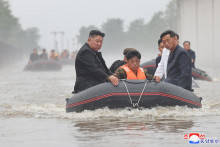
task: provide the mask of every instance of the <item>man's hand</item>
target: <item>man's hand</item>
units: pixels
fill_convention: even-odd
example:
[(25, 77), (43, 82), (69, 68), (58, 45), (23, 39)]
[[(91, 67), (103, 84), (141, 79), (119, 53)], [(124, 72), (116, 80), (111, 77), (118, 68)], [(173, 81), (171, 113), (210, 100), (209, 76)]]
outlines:
[(118, 86), (118, 82), (120, 80), (116, 77), (112, 75), (108, 77), (108, 79), (112, 84), (116, 86), (117, 84)]
[(161, 80), (159, 76), (154, 76), (154, 80), (155, 79), (158, 84)]

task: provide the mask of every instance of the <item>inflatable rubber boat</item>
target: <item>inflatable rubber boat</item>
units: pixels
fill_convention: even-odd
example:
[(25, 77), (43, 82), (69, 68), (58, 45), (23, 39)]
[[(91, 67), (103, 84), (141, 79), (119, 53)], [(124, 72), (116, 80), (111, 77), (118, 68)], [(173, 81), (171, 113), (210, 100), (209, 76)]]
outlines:
[(66, 99), (67, 103), (66, 104), (66, 112), (81, 112), (85, 110), (94, 110), (100, 108), (107, 107), (111, 109), (120, 108), (132, 107), (139, 108), (149, 108), (159, 106), (187, 106), (193, 108), (201, 108), (202, 106), (201, 102), (202, 98), (200, 98), (193, 93), (180, 87), (167, 83), (163, 82), (157, 83), (153, 81), (141, 80), (120, 80), (118, 86), (114, 86), (109, 82), (103, 83), (90, 88), (83, 91), (74, 95), (70, 98)]
[(62, 59), (61, 61), (60, 59), (60, 64), (65, 65), (74, 65), (75, 63), (75, 59)]
[[(192, 68), (192, 77), (197, 80), (201, 80), (212, 81), (212, 79), (206, 72), (201, 70), (197, 68)], [(140, 65), (142, 68), (147, 69), (150, 74), (153, 75), (154, 75), (154, 74), (156, 70), (156, 62), (154, 58), (153, 60), (145, 62)]]
[(192, 68), (192, 76), (196, 81), (196, 79), (200, 80), (213, 81), (211, 77), (204, 71), (197, 68)]
[(23, 70), (36, 71), (54, 71), (61, 70), (62, 66), (59, 62), (52, 60), (38, 60), (40, 61), (36, 61), (30, 64), (26, 65), (25, 69)]

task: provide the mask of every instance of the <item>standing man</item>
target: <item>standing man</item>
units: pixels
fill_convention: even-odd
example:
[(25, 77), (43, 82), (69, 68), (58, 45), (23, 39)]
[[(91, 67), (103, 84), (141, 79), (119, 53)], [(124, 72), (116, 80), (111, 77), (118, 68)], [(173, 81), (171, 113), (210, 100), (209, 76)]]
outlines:
[(196, 59), (195, 52), (194, 51), (190, 49), (190, 41), (185, 41), (183, 44), (184, 48), (187, 52), (191, 58), (191, 63), (193, 68), (195, 68), (195, 57)]
[(158, 42), (158, 49), (160, 53), (159, 53), (157, 58), (156, 59), (156, 67), (157, 69), (159, 62), (160, 64), (162, 54), (164, 47), (162, 40), (163, 39), (159, 39)]
[[(156, 81), (156, 82), (160, 82), (162, 78), (166, 78), (167, 76), (167, 65), (168, 59), (170, 52), (171, 51), (165, 48), (162, 50), (161, 60), (160, 58), (160, 60), (157, 67), (155, 72), (154, 77)], [(164, 43), (162, 42), (161, 42), (162, 44)], [(157, 60), (156, 63), (157, 65)]]
[(73, 93), (77, 93), (93, 86), (97, 85), (106, 81), (110, 81), (114, 85), (118, 85), (118, 83), (119, 79), (112, 75), (110, 71), (107, 67), (103, 58), (101, 52), (97, 52), (101, 49), (103, 41), (105, 34), (97, 30), (91, 30), (89, 36), (87, 43), (84, 44), (79, 51), (76, 57), (75, 64), (76, 76), (76, 80)]
[[(167, 76), (167, 64), (170, 53), (170, 50), (169, 50), (165, 48), (163, 43), (161, 38), (160, 40), (159, 38), (158, 43), (159, 47), (158, 49), (161, 53), (161, 56), (160, 60), (158, 64), (157, 63), (158, 62), (156, 58), (156, 64), (157, 66), (156, 65), (157, 68), (155, 72), (154, 77), (156, 81), (156, 82), (160, 82), (162, 78), (166, 78)], [(179, 36), (177, 33), (175, 34), (177, 38), (177, 44), (179, 44)], [(161, 49), (162, 48), (163, 48), (162, 51), (160, 51)]]
[(192, 77), (191, 64), (191, 60), (188, 54), (183, 48), (178, 45), (178, 41), (177, 36), (175, 32), (171, 30), (166, 30), (168, 31), (163, 32), (160, 37), (161, 38), (164, 45), (169, 51), (170, 49), (170, 54), (168, 58), (167, 69), (167, 77), (165, 80), (165, 82), (173, 84), (179, 86), (183, 88), (191, 91), (192, 89)]

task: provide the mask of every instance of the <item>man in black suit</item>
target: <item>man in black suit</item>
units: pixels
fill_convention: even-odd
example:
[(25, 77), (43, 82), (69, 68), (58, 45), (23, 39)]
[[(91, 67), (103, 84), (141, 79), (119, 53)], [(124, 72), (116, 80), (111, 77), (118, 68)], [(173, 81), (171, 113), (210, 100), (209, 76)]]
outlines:
[(191, 58), (192, 67), (195, 68), (195, 62), (196, 56), (194, 51), (190, 49), (190, 41), (184, 41), (183, 45), (185, 50), (187, 51), (187, 52)]
[(183, 88), (191, 91), (192, 89), (192, 78), (191, 63), (191, 59), (187, 52), (181, 47), (178, 44), (178, 40), (176, 34), (176, 33), (171, 30), (166, 30), (168, 31), (163, 32), (160, 37), (165, 47), (166, 48), (170, 50), (170, 54), (168, 58), (167, 71), (167, 77), (165, 80), (165, 82), (173, 84), (179, 86)]
[(73, 93), (77, 93), (86, 89), (104, 82), (109, 81), (114, 85), (118, 85), (118, 80), (119, 79), (112, 75), (111, 71), (108, 69), (102, 56), (101, 52), (97, 52), (101, 49), (103, 41), (105, 34), (97, 30), (91, 30), (89, 36), (87, 43), (84, 44), (79, 51), (76, 57), (75, 64), (76, 76), (76, 80)]

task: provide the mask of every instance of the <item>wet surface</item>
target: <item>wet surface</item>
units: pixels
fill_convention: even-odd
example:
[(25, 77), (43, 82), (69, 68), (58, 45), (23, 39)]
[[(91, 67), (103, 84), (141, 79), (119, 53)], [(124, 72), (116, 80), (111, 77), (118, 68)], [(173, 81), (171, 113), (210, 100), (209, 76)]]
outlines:
[[(12, 68), (3, 68), (0, 72), (0, 131), (0, 138), (1, 146), (46, 146), (118, 146), (144, 146), (148, 145), (155, 146), (185, 146), (189, 145), (188, 140), (183, 139), (184, 134), (195, 133), (205, 134), (208, 137), (216, 137), (220, 139), (220, 77), (220, 70), (217, 68), (211, 68), (203, 67), (203, 70), (207, 71), (214, 80), (213, 82), (201, 81), (196, 81), (201, 88), (195, 89), (195, 93), (199, 96), (203, 97), (203, 108), (199, 109), (193, 109), (185, 107), (158, 107), (150, 109), (145, 109), (141, 110), (135, 109), (110, 110), (106, 108), (93, 111), (85, 111), (81, 113), (65, 113), (65, 98), (71, 97), (74, 84), (75, 76), (74, 66), (64, 66), (62, 70), (57, 72), (23, 72), (23, 64), (18, 64)], [(215, 146), (220, 144), (212, 144)]]

